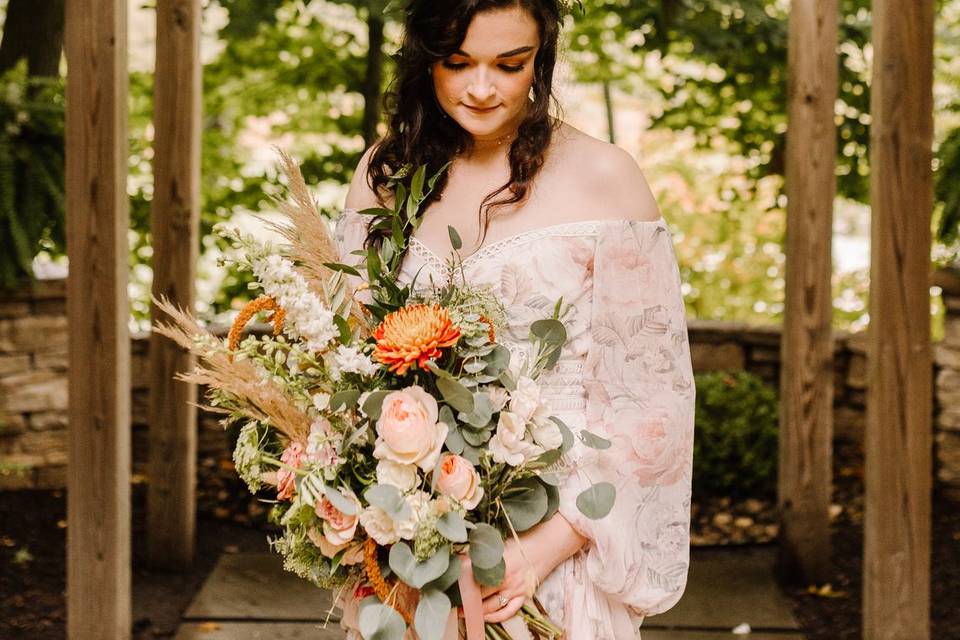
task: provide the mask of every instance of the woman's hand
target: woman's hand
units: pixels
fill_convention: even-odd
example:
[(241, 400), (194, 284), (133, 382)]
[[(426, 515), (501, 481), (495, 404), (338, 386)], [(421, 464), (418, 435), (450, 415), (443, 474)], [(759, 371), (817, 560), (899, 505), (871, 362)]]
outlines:
[(482, 587), (484, 621), (491, 623), (503, 622), (516, 614), (528, 598), (533, 596), (537, 588), (556, 566), (571, 556), (588, 541), (581, 535), (558, 513), (549, 520), (519, 535), (520, 546), (512, 536), (506, 540), (504, 546), (505, 575), (503, 581), (496, 587)]

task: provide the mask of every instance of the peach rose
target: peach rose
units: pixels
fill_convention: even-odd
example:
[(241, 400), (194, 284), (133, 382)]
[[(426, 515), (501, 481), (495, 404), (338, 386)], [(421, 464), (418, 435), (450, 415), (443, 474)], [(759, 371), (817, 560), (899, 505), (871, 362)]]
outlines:
[(438, 421), (438, 402), (417, 384), (404, 389), (391, 392), (384, 397), (380, 416), (376, 425), (378, 436), (375, 447), (374, 456), (380, 459), (386, 459), (403, 464), (415, 464), (427, 473), (434, 468), (448, 432), (448, 425)]
[[(285, 468), (280, 468), (277, 473), (278, 500), (287, 500), (292, 497), (295, 489), (295, 483), (296, 475), (295, 471)], [(302, 458), (305, 452), (305, 447), (300, 441), (295, 441), (290, 443), (281, 455), (281, 462), (295, 469), (299, 469), (302, 465)]]
[(437, 476), (436, 481), (436, 487), (439, 492), (456, 500), (469, 510), (475, 508), (484, 494), (483, 489), (480, 485), (480, 477), (473, 465), (460, 455), (448, 454), (443, 456), (434, 472)]
[(358, 523), (358, 517), (361, 507), (359, 500), (350, 492), (343, 492), (344, 496), (355, 506), (355, 512), (352, 516), (345, 514), (332, 505), (325, 495), (315, 503), (315, 512), (323, 521), (323, 536), (333, 545), (342, 545), (349, 542), (353, 539)]
[(347, 542), (339, 545), (333, 545), (329, 541), (321, 532), (318, 528), (313, 527), (307, 530), (307, 536), (320, 550), (322, 555), (329, 558), (333, 558), (336, 554), (345, 549), (347, 549), (341, 559), (340, 565), (351, 565), (356, 564), (362, 561), (364, 556), (363, 547), (362, 543)]

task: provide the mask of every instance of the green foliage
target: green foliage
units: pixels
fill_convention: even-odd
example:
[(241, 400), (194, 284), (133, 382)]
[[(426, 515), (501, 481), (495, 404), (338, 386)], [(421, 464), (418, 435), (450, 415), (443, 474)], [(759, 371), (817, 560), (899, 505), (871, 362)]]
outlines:
[(0, 288), (13, 288), (19, 283), (32, 277), (32, 260), (42, 247), (62, 254), (65, 241), (64, 153), (64, 85), (62, 80), (31, 77), (27, 75), (26, 60), (22, 61), (0, 77)]
[(693, 484), (695, 493), (701, 495), (773, 497), (776, 493), (778, 448), (779, 403), (776, 391), (755, 375), (744, 371), (729, 372), (721, 371), (696, 375), (696, 407)]

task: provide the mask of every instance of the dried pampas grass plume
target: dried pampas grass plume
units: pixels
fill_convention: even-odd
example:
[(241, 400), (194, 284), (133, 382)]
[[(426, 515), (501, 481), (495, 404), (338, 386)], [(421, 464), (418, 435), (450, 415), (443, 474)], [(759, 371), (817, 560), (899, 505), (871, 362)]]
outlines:
[[(153, 304), (171, 318), (173, 322), (156, 322), (152, 328), (156, 333), (165, 336), (198, 356), (199, 361), (194, 371), (178, 373), (176, 378), (185, 382), (203, 385), (226, 392), (238, 400), (239, 411), (249, 419), (268, 422), (290, 439), (306, 439), (309, 434), (311, 419), (287, 399), (285, 394), (250, 361), (242, 359), (234, 360), (222, 340), (201, 326), (191, 313), (173, 304), (164, 296), (159, 299), (153, 297)], [(213, 407), (213, 411), (223, 411)]]
[[(338, 248), (327, 225), (306, 185), (299, 166), (285, 150), (275, 146), (275, 150), (280, 157), (280, 166), (288, 181), (288, 198), (275, 200), (277, 207), (286, 220), (281, 223), (261, 219), (267, 227), (273, 229), (287, 241), (286, 253), (314, 291), (331, 307), (336, 307), (336, 300), (353, 299), (354, 291), (350, 290), (350, 283), (343, 273), (329, 268), (323, 263), (337, 263), (341, 262)], [(360, 304), (350, 302), (350, 315), (367, 336), (372, 329), (367, 317), (360, 308)], [(337, 296), (336, 288), (346, 288), (346, 295)]]

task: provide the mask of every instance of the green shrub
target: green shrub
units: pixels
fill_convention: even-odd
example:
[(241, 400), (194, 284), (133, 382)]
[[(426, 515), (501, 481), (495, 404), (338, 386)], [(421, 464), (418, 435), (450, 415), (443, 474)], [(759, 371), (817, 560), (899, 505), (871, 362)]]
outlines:
[(779, 402), (776, 390), (762, 381), (758, 376), (744, 371), (720, 371), (696, 375), (696, 405), (693, 484), (695, 493), (699, 495), (742, 497), (747, 496), (773, 498), (776, 494), (778, 451)]
[(43, 247), (53, 253), (61, 253), (65, 244), (64, 233), (64, 85), (61, 79), (27, 77), (25, 59), (0, 77), (0, 289), (11, 288), (32, 277), (32, 260)]

